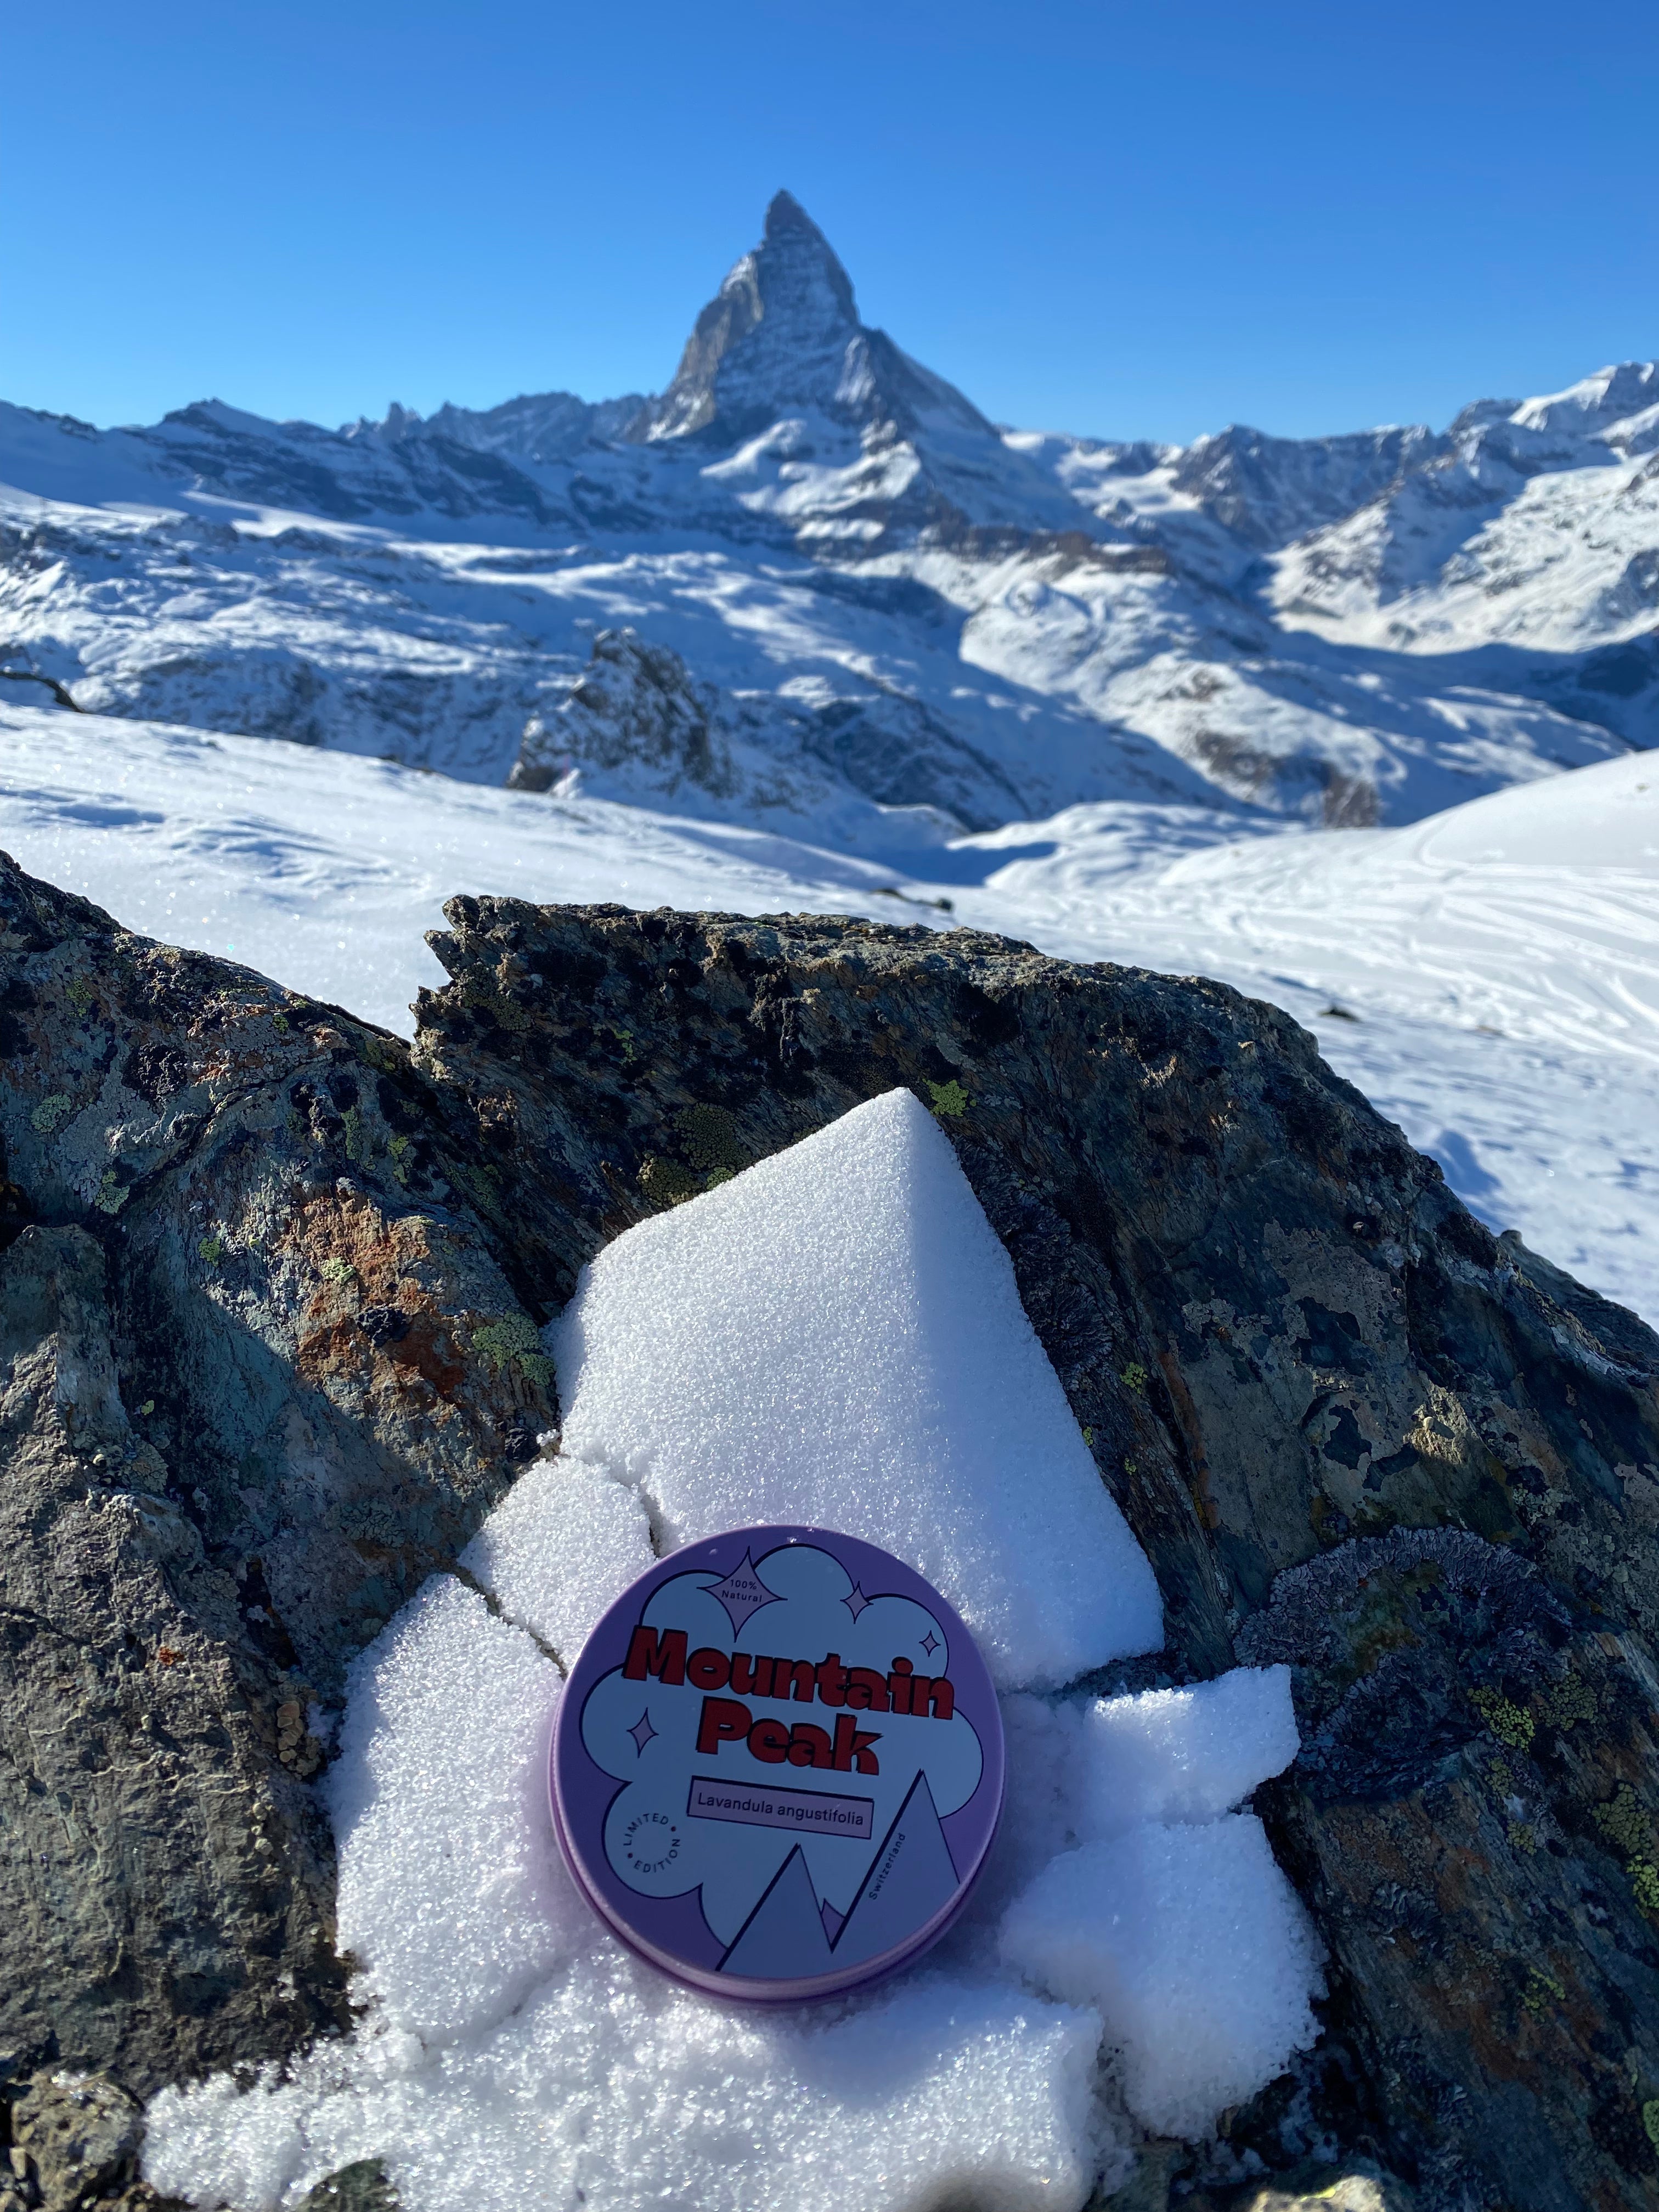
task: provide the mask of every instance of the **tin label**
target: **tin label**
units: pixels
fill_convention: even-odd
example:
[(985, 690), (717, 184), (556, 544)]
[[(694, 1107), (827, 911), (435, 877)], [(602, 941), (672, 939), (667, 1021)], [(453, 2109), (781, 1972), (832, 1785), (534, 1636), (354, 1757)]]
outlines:
[(562, 1701), (553, 1749), (553, 1807), (559, 1839), (577, 1884), (617, 1933), (655, 1964), (704, 1990), (775, 2002), (830, 1994), (894, 1970), (936, 1941), (962, 1907), (986, 1857), (1000, 1808), (1003, 1764), (1000, 1719), (989, 1677), (963, 1622), (920, 1575), (876, 1547), (828, 1531), (770, 1528), (741, 1530), (688, 1547), (642, 1577), (606, 1614), (583, 1650)]

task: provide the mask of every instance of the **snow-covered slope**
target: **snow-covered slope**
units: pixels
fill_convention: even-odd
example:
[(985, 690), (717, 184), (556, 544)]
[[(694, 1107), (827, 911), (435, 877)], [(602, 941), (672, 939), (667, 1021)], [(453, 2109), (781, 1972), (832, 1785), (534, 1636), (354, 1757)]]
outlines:
[(1524, 668), (1531, 690), (1648, 744), (1659, 731), (1659, 362), (1607, 368), (1563, 392), (1517, 404), (1489, 402), (1466, 410), (1436, 451), (1346, 514), (1289, 545), (1276, 560), (1270, 596), (1283, 618), (1345, 643), (1380, 645), (1419, 656), (1463, 654), (1488, 672)]
[(494, 790), (297, 746), (0, 702), (0, 842), (31, 870), (95, 899), (138, 930), (239, 958), (292, 986), (405, 1031), (415, 989), (442, 980), (421, 937), (453, 891), (745, 911), (859, 912), (944, 927), (963, 921), (1026, 938), (1054, 952), (1217, 975), (1285, 1007), (1316, 1031), (1327, 1058), (1440, 1161), (1455, 1188), (1484, 1217), (1602, 1290), (1659, 1320), (1659, 1125), (1651, 1106), (1659, 1050), (1659, 756), (1638, 756), (1498, 793), (1409, 828), (1335, 837), (1237, 820), (1200, 805), (1104, 804), (930, 847), (903, 865), (718, 821), (598, 799)]
[[(803, 210), (780, 193), (759, 246), (739, 260), (700, 319), (664, 395), (592, 404), (561, 392), (325, 429), (200, 402), (149, 428), (113, 430), (0, 406), (0, 665), (52, 675), (91, 708), (386, 756), (478, 783), (505, 781), (531, 722), (530, 780), (699, 808), (751, 824), (891, 845), (883, 809), (927, 807), (976, 830), (1104, 800), (1209, 803), (1235, 818), (1404, 823), (1486, 790), (1604, 758), (1659, 738), (1659, 485), (1655, 368), (1627, 365), (1548, 400), (1478, 404), (1443, 436), (1415, 428), (1298, 442), (1235, 427), (1183, 450), (997, 430), (963, 394), (860, 319), (849, 277)], [(657, 703), (588, 745), (570, 703), (599, 631), (632, 628), (643, 650), (678, 655), (723, 737), (727, 763), (709, 783), (653, 749)]]
[(848, 276), (799, 204), (783, 194), (696, 325), (664, 394), (592, 404), (562, 392), (325, 429), (202, 402), (148, 428), (112, 430), (0, 406), (0, 670), (51, 677), (94, 714), (23, 708), (46, 690), (0, 684), (11, 768), (0, 817), (24, 860), (161, 934), (237, 949), (274, 974), (393, 1022), (431, 968), (416, 936), (452, 890), (756, 908), (784, 906), (960, 915), (1076, 953), (1219, 973), (1319, 1024), (1333, 1057), (1440, 1158), (1467, 1198), (1603, 1287), (1659, 1310), (1651, 1253), (1654, 870), (1645, 829), (1653, 785), (1640, 750), (1659, 738), (1659, 364), (1624, 364), (1543, 399), (1480, 401), (1451, 424), (1292, 441), (1236, 426), (1183, 449), (1003, 429), (860, 317)]

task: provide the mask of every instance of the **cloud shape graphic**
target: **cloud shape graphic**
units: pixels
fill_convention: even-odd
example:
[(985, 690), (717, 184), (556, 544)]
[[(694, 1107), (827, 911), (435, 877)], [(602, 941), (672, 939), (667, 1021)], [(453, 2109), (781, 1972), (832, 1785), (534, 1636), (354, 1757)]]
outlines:
[[(844, 1913), (918, 1773), (924, 1771), (941, 1819), (965, 1805), (979, 1783), (983, 1757), (977, 1734), (960, 1712), (949, 1720), (872, 1711), (853, 1714), (860, 1730), (876, 1734), (877, 1774), (835, 1774), (757, 1761), (741, 1741), (724, 1743), (716, 1755), (696, 1751), (703, 1692), (627, 1679), (617, 1668), (593, 1685), (581, 1712), (582, 1741), (599, 1766), (626, 1784), (608, 1813), (605, 1837), (612, 1865), (639, 1893), (663, 1898), (701, 1888), (703, 1915), (718, 1938), (731, 1942), (793, 1850), (802, 1849), (817, 1897)], [(720, 1578), (706, 1571), (690, 1571), (658, 1587), (641, 1616), (647, 1627), (684, 1630), (690, 1652), (701, 1648), (818, 1662), (829, 1653), (885, 1676), (895, 1657), (910, 1659), (918, 1674), (948, 1674), (951, 1647), (945, 1626), (927, 1607), (905, 1596), (860, 1592), (836, 1559), (816, 1547), (792, 1544), (763, 1556), (754, 1571), (775, 1600), (750, 1613), (735, 1635), (728, 1611), (710, 1591)], [(690, 1779), (699, 1773), (731, 1784), (812, 1791), (828, 1787), (873, 1802), (870, 1835), (815, 1835), (687, 1815)], [(836, 1714), (821, 1704), (750, 1696), (738, 1699), (754, 1715), (833, 1729)], [(631, 1856), (623, 1856), (619, 1839), (632, 1833)]]

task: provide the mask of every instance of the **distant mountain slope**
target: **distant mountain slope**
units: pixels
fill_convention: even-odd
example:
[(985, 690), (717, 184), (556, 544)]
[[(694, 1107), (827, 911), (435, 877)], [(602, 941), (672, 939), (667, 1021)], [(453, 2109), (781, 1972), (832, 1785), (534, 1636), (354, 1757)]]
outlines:
[[(49, 673), (97, 708), (344, 747), (488, 782), (539, 787), (585, 788), (890, 846), (1109, 799), (1154, 799), (1342, 823), (1409, 820), (1487, 789), (1659, 741), (1659, 368), (1630, 363), (1545, 400), (1478, 403), (1440, 436), (1419, 427), (1296, 441), (1235, 427), (1180, 449), (995, 429), (963, 394), (860, 319), (851, 280), (808, 216), (780, 193), (759, 246), (739, 260), (699, 319), (665, 393), (592, 404), (562, 392), (325, 429), (198, 402), (148, 428), (113, 430), (0, 406), (0, 664)], [(660, 738), (694, 692), (710, 739), (683, 757)], [(597, 637), (629, 631), (633, 660), (620, 686), (611, 644), (584, 679)]]

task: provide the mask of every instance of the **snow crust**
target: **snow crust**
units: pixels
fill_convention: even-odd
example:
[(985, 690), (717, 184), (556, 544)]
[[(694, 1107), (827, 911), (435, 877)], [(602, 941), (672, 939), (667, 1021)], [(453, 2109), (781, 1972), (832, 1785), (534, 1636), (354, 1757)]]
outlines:
[(562, 1677), (522, 1630), (491, 1617), (483, 1597), (451, 1577), (433, 1577), (354, 1665), (338, 1753), (327, 1772), (327, 1796), (339, 1854), (338, 1942), (368, 1963), (386, 2019), (433, 2042), (496, 2022), (545, 1978), (579, 1929), (580, 1907), (544, 1846), (546, 1759)]
[[(546, 1806), (546, 1753), (562, 1678), (544, 1644), (568, 1650), (652, 1555), (644, 1485), (668, 1471), (686, 1534), (753, 1513), (801, 1521), (858, 1504), (800, 1439), (873, 1419), (890, 1453), (914, 1450), (908, 1514), (861, 1525), (876, 1540), (936, 1549), (972, 1613), (972, 1577), (994, 1591), (985, 1616), (1010, 1682), (1036, 1681), (1158, 1626), (1150, 1570), (1098, 1483), (1054, 1380), (1018, 1306), (1008, 1264), (937, 1126), (896, 1093), (617, 1242), (583, 1287), (574, 1370), (587, 1458), (538, 1463), (485, 1524), (455, 1577), (434, 1577), (355, 1665), (339, 1753), (326, 1784), (340, 1854), (340, 1937), (358, 1959), (364, 2023), (244, 2089), (228, 2075), (158, 2096), (149, 2111), (147, 2178), (193, 2203), (290, 2212), (319, 2179), (358, 2158), (383, 2156), (407, 2212), (476, 2212), (479, 2204), (617, 2212), (660, 2201), (724, 2212), (925, 2212), (953, 2197), (991, 2209), (1078, 2208), (1127, 2178), (1139, 2124), (1206, 2132), (1221, 2108), (1268, 2081), (1315, 2034), (1316, 1949), (1257, 1825), (1226, 1810), (1296, 1753), (1286, 1669), (1245, 1670), (1194, 1689), (1103, 1700), (1009, 1690), (1009, 1806), (991, 1868), (952, 1936), (916, 1970), (832, 2007), (762, 2016), (681, 1991), (623, 1951), (574, 1892), (559, 1858)], [(636, 1329), (657, 1342), (670, 1394), (695, 1375), (724, 1417), (675, 1468), (625, 1422), (627, 1387), (656, 1387), (637, 1365)], [(767, 1285), (794, 1330), (772, 1329), (768, 1360), (696, 1368), (686, 1347), (750, 1325), (768, 1310), (732, 1302), (744, 1263), (783, 1253)], [(850, 1376), (886, 1328), (902, 1346), (862, 1396)], [(1009, 1401), (995, 1451), (976, 1458), (989, 1388)], [(748, 1462), (734, 1486), (717, 1457), (720, 1437)], [(1221, 1992), (1195, 2038), (1193, 1991)], [(1024, 1460), (1006, 1458), (1018, 1419), (1030, 1427)], [(1042, 1601), (1063, 1626), (1042, 1633)]]
[(1079, 1832), (1103, 1838), (1146, 1821), (1192, 1823), (1211, 1820), (1241, 1802), (1255, 1786), (1290, 1765), (1300, 1748), (1287, 1668), (1241, 1668), (1205, 1684), (1096, 1703), (1085, 1710)]
[(1200, 1826), (1146, 1824), (1057, 1856), (1012, 1908), (1002, 1933), (1002, 1954), (1052, 1995), (1097, 2006), (1117, 2054), (1124, 2098), (1133, 2115), (1154, 2134), (1194, 2136), (1281, 2070), (1292, 2051), (1311, 2043), (1318, 2032), (1310, 2006), (1320, 1953), (1300, 1905), (1273, 1860), (1263, 1826), (1253, 1816), (1234, 1814)]
[(562, 1448), (640, 1486), (674, 1546), (748, 1522), (800, 1522), (864, 1537), (915, 1565), (964, 1616), (1000, 1684), (1062, 1683), (1093, 1667), (1162, 1644), (1162, 1610), (1150, 1567), (1104, 1486), (1019, 1300), (1012, 1267), (935, 1119), (908, 1091), (894, 1091), (692, 1202), (653, 1218), (603, 1250), (584, 1275), (553, 1342), (565, 1415)]
[(459, 1566), (494, 1595), (509, 1618), (522, 1624), (568, 1666), (614, 1596), (647, 1571), (655, 1558), (647, 1505), (638, 1492), (575, 1459), (566, 1456), (534, 1462), (460, 1555)]

